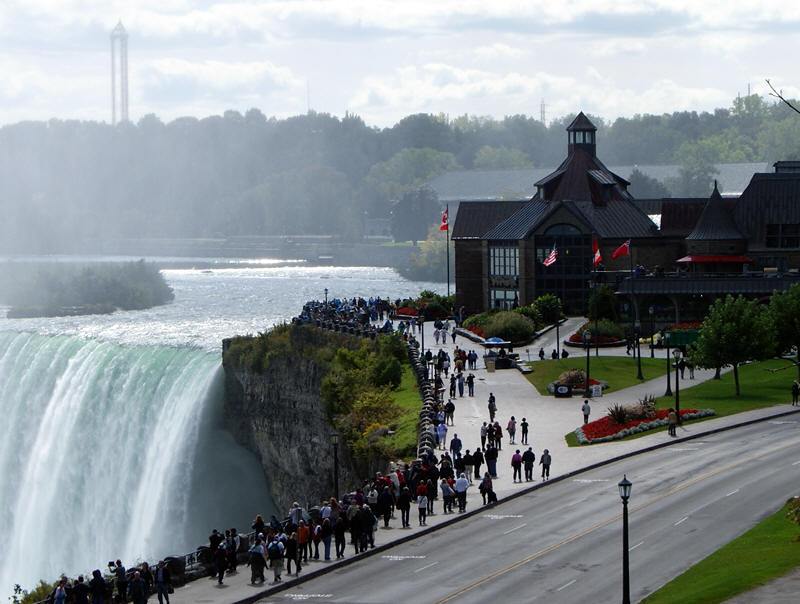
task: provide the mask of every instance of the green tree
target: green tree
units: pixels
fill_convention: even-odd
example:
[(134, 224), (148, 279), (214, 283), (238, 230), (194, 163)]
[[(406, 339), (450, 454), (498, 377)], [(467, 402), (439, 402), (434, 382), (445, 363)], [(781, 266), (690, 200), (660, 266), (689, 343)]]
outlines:
[(759, 305), (757, 301), (748, 300), (741, 296), (735, 298), (729, 295), (724, 299), (717, 299), (711, 306), (702, 326), (698, 339), (694, 344), (693, 359), (700, 365), (706, 367), (719, 367), (730, 364), (733, 368), (736, 395), (740, 396), (739, 365), (747, 361), (764, 359), (772, 356), (774, 351), (774, 332), (772, 318), (766, 307)]
[(454, 155), (447, 152), (442, 152), (429, 148), (407, 148), (398, 152), (386, 161), (375, 164), (370, 169), (362, 185), (372, 191), (374, 195), (382, 196), (388, 199), (397, 199), (407, 190), (419, 187), (432, 178), (440, 174), (458, 167)]
[(417, 241), (424, 239), (430, 227), (440, 219), (440, 205), (435, 191), (429, 187), (424, 186), (419, 188), (406, 191), (392, 209), (391, 223), (392, 231), (395, 241), (411, 241), (416, 245)]
[(490, 170), (519, 169), (531, 167), (532, 163), (527, 155), (522, 151), (507, 147), (493, 147), (488, 145), (484, 145), (477, 150), (473, 162), (473, 168), (481, 170)]
[(589, 313), (589, 320), (595, 320), (606, 319), (613, 321), (617, 321), (616, 302), (616, 297), (612, 288), (607, 285), (602, 285), (593, 289), (588, 301)]
[(536, 298), (533, 303), (540, 315), (544, 324), (548, 325), (553, 324), (562, 318), (563, 314), (561, 300), (553, 294), (545, 294)]
[[(438, 225), (432, 225), (428, 231), (427, 238), (419, 243), (419, 247), (412, 255), (407, 266), (399, 267), (399, 272), (405, 277), (411, 280), (423, 281), (442, 282), (446, 281), (446, 261), (447, 257), (446, 248), (448, 240), (444, 232), (440, 231)], [(450, 241), (451, 248), (450, 253), (451, 275), (454, 275), (454, 265), (455, 255)]]
[(642, 199), (650, 199), (670, 197), (669, 189), (660, 181), (641, 172), (637, 167), (632, 172), (628, 178), (631, 184), (628, 188), (629, 191), (634, 197)]
[(691, 197), (704, 197), (709, 196), (713, 188), (713, 179), (719, 172), (715, 165), (719, 158), (719, 152), (712, 142), (702, 140), (698, 142), (685, 142), (679, 148), (676, 154), (676, 158), (680, 164), (680, 172), (677, 177), (669, 180), (668, 184), (673, 192), (678, 196)]
[(775, 329), (775, 346), (777, 354), (786, 354), (795, 349), (798, 376), (800, 380), (800, 285), (794, 284), (787, 291), (773, 294), (769, 307)]

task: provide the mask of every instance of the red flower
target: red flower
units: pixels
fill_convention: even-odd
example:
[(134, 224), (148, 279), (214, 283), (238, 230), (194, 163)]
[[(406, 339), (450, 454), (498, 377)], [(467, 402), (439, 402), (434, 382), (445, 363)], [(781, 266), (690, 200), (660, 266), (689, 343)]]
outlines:
[[(656, 417), (652, 418), (631, 420), (623, 424), (619, 424), (610, 417), (606, 416), (582, 426), (583, 432), (586, 437), (589, 441), (596, 439), (613, 435), (626, 429), (634, 427), (642, 423), (650, 422), (659, 419), (666, 419), (668, 415), (668, 410), (662, 409), (656, 410)], [(689, 414), (697, 413), (697, 409), (681, 409), (681, 416)]]

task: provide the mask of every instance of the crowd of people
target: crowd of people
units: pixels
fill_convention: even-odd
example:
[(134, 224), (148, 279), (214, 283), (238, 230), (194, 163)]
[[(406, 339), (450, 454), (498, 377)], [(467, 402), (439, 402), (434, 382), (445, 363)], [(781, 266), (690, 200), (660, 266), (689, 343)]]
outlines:
[(95, 569), (90, 580), (86, 581), (83, 575), (78, 576), (74, 581), (70, 581), (66, 576), (62, 576), (47, 599), (48, 604), (103, 604), (120, 603), (145, 604), (154, 592), (157, 596), (159, 604), (169, 604), (169, 596), (173, 591), (171, 574), (166, 561), (162, 560), (152, 569), (148, 563), (142, 563), (132, 569), (126, 569), (120, 559), (108, 562), (108, 574), (112, 577), (108, 580), (100, 569)]

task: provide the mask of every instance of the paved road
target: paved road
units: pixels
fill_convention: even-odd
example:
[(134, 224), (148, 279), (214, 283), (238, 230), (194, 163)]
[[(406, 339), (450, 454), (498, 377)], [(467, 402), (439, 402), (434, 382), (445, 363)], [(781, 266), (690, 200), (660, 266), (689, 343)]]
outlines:
[(796, 494), (800, 477), (800, 423), (796, 420), (763, 423), (638, 456), (548, 486), (474, 516), (430, 536), (401, 545), (263, 600), (272, 603), (300, 600), (316, 602), (378, 603), (409, 599), (420, 602), (612, 602), (620, 599), (621, 565), (621, 506), (616, 485), (624, 472), (633, 483), (630, 530), (632, 599), (639, 600), (779, 507), (790, 496)]

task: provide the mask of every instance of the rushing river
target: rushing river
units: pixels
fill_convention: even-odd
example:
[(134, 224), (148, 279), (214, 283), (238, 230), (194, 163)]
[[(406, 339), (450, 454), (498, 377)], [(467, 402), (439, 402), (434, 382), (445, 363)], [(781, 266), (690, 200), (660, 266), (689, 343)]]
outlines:
[(255, 457), (237, 446), (222, 428), (220, 349), (222, 339), (237, 334), (257, 333), (296, 314), (304, 301), (314, 298), (343, 297), (378, 295), (393, 298), (416, 294), (423, 289), (443, 290), (441, 284), (408, 282), (389, 269), (287, 266), (163, 271), (176, 296), (172, 304), (147, 310), (84, 317), (0, 320), (0, 413), (6, 425), (0, 445), (0, 531), (4, 542), (0, 565), (0, 598), (6, 598), (15, 582), (29, 587), (41, 578), (52, 580), (61, 572), (73, 574), (103, 567), (108, 560), (121, 556), (127, 565), (139, 560), (188, 551), (202, 541), (212, 527), (247, 526), (255, 513), (271, 513), (266, 481)]

